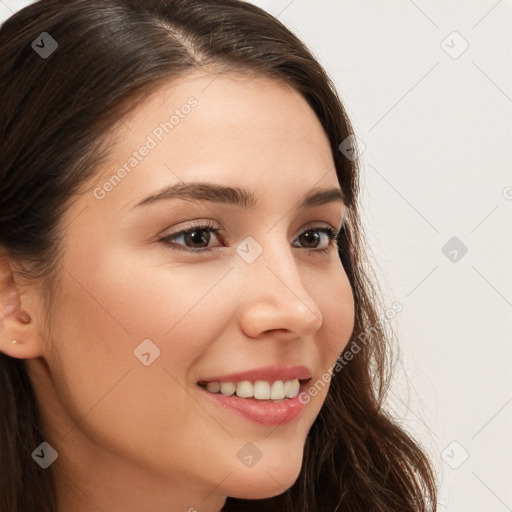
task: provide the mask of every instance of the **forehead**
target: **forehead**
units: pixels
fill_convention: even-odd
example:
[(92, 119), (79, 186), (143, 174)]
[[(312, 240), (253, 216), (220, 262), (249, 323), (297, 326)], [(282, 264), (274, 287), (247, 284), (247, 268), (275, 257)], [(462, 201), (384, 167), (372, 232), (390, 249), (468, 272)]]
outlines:
[(301, 196), (305, 190), (314, 186), (338, 186), (328, 138), (314, 112), (301, 95), (287, 84), (273, 79), (230, 74), (213, 75), (197, 72), (161, 85), (156, 89), (119, 122), (112, 134), (109, 160), (98, 182), (103, 183), (124, 166), (122, 181), (109, 195), (109, 200), (122, 199), (124, 205), (132, 205), (147, 192), (159, 187), (183, 181), (208, 181), (268, 192), (277, 191)]

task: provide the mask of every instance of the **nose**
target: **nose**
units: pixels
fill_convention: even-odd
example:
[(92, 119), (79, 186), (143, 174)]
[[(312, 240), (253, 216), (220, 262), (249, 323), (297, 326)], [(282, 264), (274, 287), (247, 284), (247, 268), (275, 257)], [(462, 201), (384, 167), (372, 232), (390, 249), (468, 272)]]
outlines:
[(238, 309), (240, 325), (245, 334), (252, 338), (257, 338), (267, 331), (272, 331), (282, 339), (295, 339), (313, 335), (322, 325), (322, 315), (317, 303), (305, 287), (303, 277), (293, 254), (294, 248), (284, 246), (274, 250), (266, 249), (258, 259), (250, 264), (245, 264), (242, 281), (243, 285), (242, 300)]

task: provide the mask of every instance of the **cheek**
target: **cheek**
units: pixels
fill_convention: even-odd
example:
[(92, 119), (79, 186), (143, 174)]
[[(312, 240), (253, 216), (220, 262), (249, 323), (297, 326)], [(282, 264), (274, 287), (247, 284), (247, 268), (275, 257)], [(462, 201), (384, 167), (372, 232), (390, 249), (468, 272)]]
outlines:
[[(185, 272), (178, 268), (159, 266), (139, 260), (131, 261), (125, 254), (113, 255), (104, 252), (95, 256), (91, 250), (91, 257), (77, 262), (74, 267), (66, 263), (63, 277), (61, 302), (57, 321), (59, 338), (58, 343), (61, 358), (68, 367), (75, 367), (80, 372), (99, 376), (95, 382), (100, 390), (112, 382), (112, 376), (120, 376), (130, 368), (147, 368), (157, 366), (169, 368), (178, 379), (184, 380), (187, 369), (204, 350), (208, 342), (213, 339), (215, 326), (221, 322), (222, 297), (214, 288), (220, 274), (210, 269), (206, 272)], [(82, 392), (97, 394), (89, 387)]]
[(321, 312), (323, 321), (322, 328), (326, 340), (322, 352), (325, 357), (323, 362), (327, 366), (331, 366), (336, 359), (344, 349), (348, 343), (353, 332), (355, 315), (354, 299), (353, 294), (348, 277), (340, 263), (340, 267), (330, 274), (326, 279), (322, 280), (322, 289), (316, 289), (316, 299)]
[[(135, 266), (112, 265), (97, 260), (79, 268), (64, 264), (70, 272), (64, 272), (59, 317), (55, 323), (55, 345), (62, 365), (50, 362), (56, 381), (56, 392), (67, 417), (59, 423), (63, 438), (69, 431), (71, 437), (81, 434), (96, 445), (104, 446), (136, 461), (138, 465), (154, 466), (161, 463), (163, 468), (180, 467), (183, 475), (195, 464), (198, 440), (205, 444), (199, 452), (204, 452), (209, 445), (203, 433), (212, 428), (210, 415), (191, 397), (188, 386), (189, 370), (217, 336), (216, 329), (224, 329), (227, 321), (222, 315), (229, 308), (222, 300), (227, 290), (214, 286), (226, 271), (197, 273), (148, 266), (145, 272), (136, 272)], [(143, 350), (135, 353), (143, 340), (147, 340)], [(149, 445), (140, 441), (151, 438)], [(146, 266), (139, 262), (140, 269)]]
[(322, 313), (323, 321), (322, 325), (323, 335), (318, 341), (322, 364), (321, 365), (322, 371), (317, 374), (311, 382), (304, 399), (315, 412), (315, 418), (327, 396), (330, 387), (332, 375), (334, 371), (333, 367), (350, 340), (354, 329), (355, 311), (353, 292), (346, 274), (341, 266), (341, 270), (332, 274), (331, 279), (327, 280), (323, 289), (323, 293), (317, 295), (319, 307)]
[[(166, 338), (188, 322), (189, 314), (210, 294), (214, 295), (219, 292), (214, 288), (230, 267), (224, 264), (198, 265), (173, 263), (160, 256), (155, 257), (156, 250), (137, 252), (133, 250), (117, 250), (113, 248), (102, 252), (86, 261), (78, 264), (76, 273), (80, 279), (75, 288), (84, 288), (77, 293), (79, 306), (88, 310), (102, 325), (118, 335), (119, 341), (128, 340), (159, 339)], [(193, 326), (201, 329), (201, 324)]]

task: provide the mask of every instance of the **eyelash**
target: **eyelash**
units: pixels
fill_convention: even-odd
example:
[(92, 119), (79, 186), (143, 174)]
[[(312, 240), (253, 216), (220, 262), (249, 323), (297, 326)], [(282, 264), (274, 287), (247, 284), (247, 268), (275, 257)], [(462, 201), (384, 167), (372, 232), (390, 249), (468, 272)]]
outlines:
[[(174, 249), (192, 253), (200, 253), (209, 252), (213, 249), (209, 248), (198, 249), (184, 248), (179, 244), (170, 241), (184, 235), (186, 235), (196, 231), (210, 231), (216, 234), (222, 230), (208, 221), (204, 221), (203, 223), (194, 223), (188, 228), (166, 236), (158, 240)], [(330, 253), (337, 245), (338, 238), (343, 232), (343, 227), (339, 232), (330, 227), (311, 227), (302, 232), (301, 234), (310, 231), (319, 231), (324, 233), (328, 236), (329, 242), (328, 247), (321, 249), (310, 249), (310, 251), (318, 253)]]

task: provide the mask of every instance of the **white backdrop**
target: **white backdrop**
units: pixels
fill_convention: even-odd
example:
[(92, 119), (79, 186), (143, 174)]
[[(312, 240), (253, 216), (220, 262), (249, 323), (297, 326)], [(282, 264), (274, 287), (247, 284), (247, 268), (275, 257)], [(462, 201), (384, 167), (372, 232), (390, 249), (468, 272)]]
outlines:
[[(251, 0), (278, 17), (306, 43), (332, 76), (365, 150), (361, 155), (363, 217), (374, 264), (380, 277), (387, 306), (398, 300), (404, 307), (392, 323), (399, 338), (401, 354), (389, 403), (402, 423), (420, 442), (433, 458), (441, 480), (440, 512), (512, 512), (512, 382), (511, 375), (512, 335), (512, 231), (512, 153), (512, 2), (508, 0), (451, 1), (375, 0)], [(0, 4), (0, 22), (31, 1), (2, 0)]]

